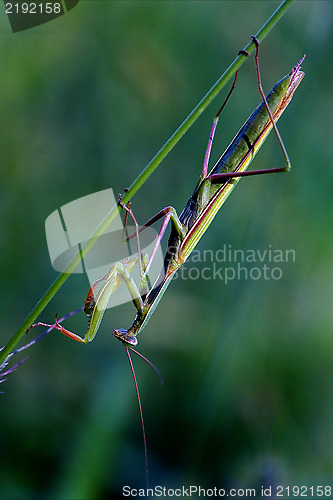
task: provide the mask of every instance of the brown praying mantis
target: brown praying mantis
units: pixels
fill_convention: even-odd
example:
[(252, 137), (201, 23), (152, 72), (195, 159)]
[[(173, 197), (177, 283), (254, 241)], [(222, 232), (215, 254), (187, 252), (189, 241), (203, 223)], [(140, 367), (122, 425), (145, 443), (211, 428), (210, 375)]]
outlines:
[[(169, 206), (162, 210), (140, 227), (137, 222), (129, 205), (125, 206), (122, 202), (120, 195), (118, 202), (126, 212), (125, 227), (129, 216), (133, 219), (136, 232), (126, 238), (137, 237), (138, 252), (136, 256), (114, 264), (106, 275), (94, 282), (89, 291), (85, 304), (84, 311), (88, 315), (89, 321), (87, 333), (82, 337), (66, 329), (56, 320), (54, 325), (39, 322), (31, 327), (42, 325), (56, 329), (76, 341), (87, 343), (95, 338), (111, 296), (123, 281), (126, 285), (137, 312), (133, 324), (127, 329), (114, 329), (114, 336), (124, 344), (131, 366), (139, 402), (147, 465), (147, 457), (145, 437), (140, 398), (132, 362), (129, 353), (130, 349), (149, 361), (132, 348), (138, 344), (137, 336), (146, 325), (178, 269), (188, 258), (211, 223), (217, 213), (242, 177), (269, 173), (286, 172), (291, 168), (290, 160), (277, 128), (276, 123), (290, 102), (304, 75), (300, 68), (305, 56), (301, 60), (290, 72), (275, 85), (266, 97), (262, 89), (258, 58), (259, 44), (253, 36), (256, 47), (255, 59), (259, 90), (262, 100), (236, 135), (209, 173), (208, 166), (214, 135), (220, 115), (236, 85), (237, 71), (231, 90), (214, 119), (204, 159), (202, 172), (194, 191), (179, 217), (173, 207)], [(273, 128), (285, 159), (285, 165), (281, 167), (250, 171), (246, 170)], [(162, 269), (155, 283), (149, 288), (149, 270), (163, 236), (171, 220), (171, 231)], [(150, 255), (140, 253), (139, 233), (163, 217), (162, 223)], [(136, 265), (140, 267), (140, 282), (138, 286), (130, 274)]]

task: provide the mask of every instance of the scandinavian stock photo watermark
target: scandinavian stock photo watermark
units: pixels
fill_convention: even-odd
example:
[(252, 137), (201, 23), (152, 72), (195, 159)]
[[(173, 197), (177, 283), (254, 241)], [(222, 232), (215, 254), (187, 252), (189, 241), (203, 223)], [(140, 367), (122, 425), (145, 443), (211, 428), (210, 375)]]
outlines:
[(199, 250), (195, 249), (188, 260), (188, 265), (179, 269), (174, 279), (191, 280), (219, 280), (227, 284), (232, 281), (237, 280), (272, 280), (276, 281), (282, 279), (284, 268), (286, 264), (295, 263), (296, 259), (296, 253), (294, 249), (281, 249), (275, 248), (270, 244), (264, 248), (250, 249), (239, 249), (235, 248), (230, 244), (224, 244), (221, 248), (214, 250), (209, 249)]
[[(296, 261), (296, 250), (276, 248), (270, 243), (265, 247), (244, 249), (234, 248), (229, 242), (217, 249), (194, 249), (187, 260), (187, 265), (180, 267), (173, 279), (188, 280), (219, 280), (226, 285), (235, 280), (271, 280), (276, 281), (282, 279), (285, 266)], [(53, 268), (59, 272), (64, 272), (68, 263), (80, 249), (83, 243), (88, 240), (96, 227), (116, 203), (116, 198), (111, 188), (77, 199), (61, 207), (50, 214), (45, 223), (46, 236), (50, 258)], [(86, 274), (91, 286), (102, 277), (107, 275), (112, 267), (117, 263), (137, 262), (139, 244), (135, 238), (128, 240), (125, 246), (123, 240), (123, 225), (119, 214), (102, 236), (73, 272)], [(163, 253), (161, 245), (153, 251), (158, 234), (156, 230), (148, 226), (140, 234), (140, 253), (149, 256), (155, 251), (149, 270), (149, 279), (151, 286), (156, 286), (163, 277)], [(131, 294), (123, 282), (102, 308), (109, 308), (132, 300)], [(131, 275), (135, 283), (139, 283), (141, 278), (138, 265), (133, 265)], [(178, 250), (169, 246), (169, 253), (176, 255)], [(128, 228), (128, 234), (133, 233), (135, 228)]]

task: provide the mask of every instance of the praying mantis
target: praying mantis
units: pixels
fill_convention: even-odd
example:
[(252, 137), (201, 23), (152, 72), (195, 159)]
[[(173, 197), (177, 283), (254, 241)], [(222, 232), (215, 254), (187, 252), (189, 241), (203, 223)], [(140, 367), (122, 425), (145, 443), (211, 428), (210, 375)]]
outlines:
[[(139, 392), (129, 349), (139, 355), (157, 371), (148, 360), (134, 349), (138, 342), (137, 336), (147, 324), (178, 269), (186, 261), (213, 220), (215, 216), (242, 177), (247, 176), (289, 171), (291, 165), (290, 160), (277, 128), (276, 123), (290, 102), (304, 75), (300, 68), (305, 56), (299, 62), (290, 72), (275, 85), (266, 97), (262, 89), (259, 66), (259, 42), (252, 36), (256, 46), (255, 60), (259, 90), (262, 100), (236, 135), (209, 173), (208, 166), (213, 141), (219, 117), (236, 85), (238, 71), (236, 72), (234, 82), (228, 95), (214, 119), (204, 159), (202, 172), (193, 193), (189, 199), (179, 217), (173, 207), (169, 206), (163, 209), (140, 227), (135, 218), (129, 204), (125, 207), (119, 194), (118, 204), (126, 211), (124, 229), (130, 216), (135, 224), (135, 232), (123, 240), (136, 237), (138, 250), (137, 255), (114, 264), (106, 275), (94, 282), (89, 291), (84, 308), (89, 320), (87, 333), (82, 337), (64, 328), (56, 318), (54, 325), (39, 322), (30, 327), (41, 325), (56, 329), (67, 336), (79, 342), (86, 343), (91, 342), (95, 337), (101, 324), (109, 299), (121, 283), (125, 282), (136, 310), (136, 316), (131, 326), (127, 329), (115, 329), (113, 335), (124, 344), (129, 360), (135, 384), (139, 405), (144, 442), (147, 473), (147, 454), (145, 433)], [(246, 170), (273, 128), (285, 159), (285, 166), (251, 171)], [(170, 221), (171, 231), (162, 269), (159, 276), (153, 285), (149, 287), (149, 270)], [(147, 227), (159, 220), (163, 220), (150, 256), (141, 252), (139, 234)], [(130, 274), (137, 264), (140, 270), (140, 282), (138, 286)]]
[[(138, 344), (137, 336), (145, 327), (178, 269), (187, 259), (242, 176), (282, 172), (288, 171), (291, 165), (288, 155), (277, 128), (276, 123), (290, 102), (304, 75), (300, 68), (305, 56), (301, 60), (289, 73), (277, 83), (266, 97), (262, 89), (258, 58), (259, 44), (253, 36), (256, 46), (255, 60), (260, 94), (263, 100), (250, 116), (209, 173), (208, 166), (213, 140), (219, 117), (236, 84), (237, 72), (231, 89), (224, 103), (214, 119), (203, 164), (202, 173), (194, 191), (179, 217), (173, 207), (166, 207), (140, 227), (137, 222), (130, 207), (123, 205), (120, 194), (118, 202), (126, 212), (124, 231), (129, 216), (133, 219), (136, 231), (126, 239), (137, 236), (138, 255), (114, 264), (106, 275), (94, 282), (89, 291), (85, 304), (84, 310), (89, 319), (88, 332), (82, 337), (66, 329), (56, 320), (54, 325), (39, 323), (33, 326), (42, 325), (54, 328), (76, 341), (86, 343), (94, 339), (100, 326), (110, 297), (123, 281), (126, 285), (137, 312), (133, 324), (127, 329), (114, 329), (114, 336), (126, 346), (132, 348)], [(282, 167), (250, 171), (245, 171), (273, 128), (278, 139), (286, 164)], [(154, 285), (149, 289), (148, 273), (159, 245), (170, 221), (171, 221), (171, 232), (162, 270)], [(150, 256), (140, 253), (139, 233), (162, 217), (163, 221)], [(140, 283), (137, 287), (130, 273), (138, 263), (140, 270)], [(95, 293), (101, 282), (100, 290)]]

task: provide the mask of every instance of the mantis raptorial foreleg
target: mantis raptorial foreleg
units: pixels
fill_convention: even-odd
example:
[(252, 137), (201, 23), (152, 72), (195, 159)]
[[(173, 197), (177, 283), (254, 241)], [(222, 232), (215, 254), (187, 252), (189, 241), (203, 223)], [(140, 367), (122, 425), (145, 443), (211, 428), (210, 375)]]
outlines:
[[(137, 286), (130, 274), (139, 261), (141, 261), (145, 270), (148, 260), (147, 254), (141, 254), (141, 257), (137, 256), (130, 258), (123, 262), (115, 263), (111, 268), (108, 274), (94, 282), (90, 289), (86, 300), (84, 309), (89, 318), (89, 324), (87, 332), (84, 337), (78, 335), (63, 327), (58, 321), (56, 316), (54, 325), (47, 324), (42, 322), (37, 323), (31, 326), (29, 330), (36, 326), (40, 326), (53, 327), (65, 335), (79, 342), (85, 343), (90, 342), (94, 339), (98, 330), (111, 296), (120, 285), (121, 283), (125, 283), (138, 313), (142, 313), (143, 309), (143, 304), (141, 296), (142, 291)], [(104, 282), (95, 297), (95, 291), (101, 281), (105, 281)]]

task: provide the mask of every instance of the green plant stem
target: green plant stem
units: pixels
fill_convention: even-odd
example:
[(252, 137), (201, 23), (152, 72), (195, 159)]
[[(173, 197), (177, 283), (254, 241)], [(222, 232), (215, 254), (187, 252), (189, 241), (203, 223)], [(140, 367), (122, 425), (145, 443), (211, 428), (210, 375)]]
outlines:
[[(244, 62), (247, 57), (243, 54), (239, 54), (228, 68), (174, 133), (142, 172), (132, 184), (127, 192), (122, 198), (123, 203), (126, 204), (142, 186), (173, 148), (232, 77)], [(81, 253), (78, 252), (64, 270), (48, 289), (24, 321), (12, 338), (0, 353), (0, 365), (5, 359), (12, 352), (27, 330), (62, 286), (80, 262), (115, 218), (121, 209), (117, 204), (112, 209), (105, 217), (81, 248)], [(260, 43), (262, 41), (290, 6), (294, 0), (284, 0), (277, 9), (262, 27), (255, 36)], [(255, 43), (251, 40), (244, 49), (249, 55), (255, 48)]]

